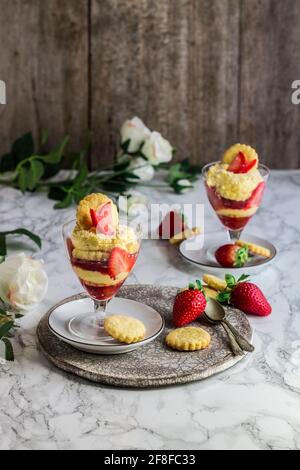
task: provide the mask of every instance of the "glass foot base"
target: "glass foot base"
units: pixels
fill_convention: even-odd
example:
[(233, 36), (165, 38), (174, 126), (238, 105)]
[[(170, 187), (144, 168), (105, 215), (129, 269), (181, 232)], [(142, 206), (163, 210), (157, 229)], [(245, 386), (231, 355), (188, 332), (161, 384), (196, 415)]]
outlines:
[(70, 319), (68, 326), (69, 331), (73, 334), (82, 339), (89, 341), (93, 341), (106, 340), (111, 337), (106, 333), (103, 327), (104, 317), (99, 316), (94, 313), (82, 313)]

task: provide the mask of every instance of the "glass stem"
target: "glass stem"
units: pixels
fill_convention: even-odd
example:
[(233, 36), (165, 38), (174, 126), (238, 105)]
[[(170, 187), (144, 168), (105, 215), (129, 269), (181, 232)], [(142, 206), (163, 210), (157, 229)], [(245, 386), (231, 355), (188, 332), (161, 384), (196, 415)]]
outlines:
[(230, 242), (235, 243), (238, 239), (239, 241), (242, 231), (243, 230), (229, 230), (228, 228), (228, 237)]
[(106, 300), (95, 300), (94, 298), (94, 309), (96, 320), (95, 320), (98, 326), (102, 326), (105, 318), (106, 316), (106, 309), (108, 301)]

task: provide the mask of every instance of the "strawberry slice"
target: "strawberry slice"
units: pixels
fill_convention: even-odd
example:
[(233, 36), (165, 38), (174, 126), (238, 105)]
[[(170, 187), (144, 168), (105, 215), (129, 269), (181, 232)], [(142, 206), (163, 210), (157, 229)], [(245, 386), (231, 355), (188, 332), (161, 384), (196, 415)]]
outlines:
[(133, 267), (135, 263), (136, 259), (136, 254), (131, 254), (121, 248), (117, 247), (112, 250), (108, 263), (108, 272), (111, 277), (115, 278), (122, 273), (125, 272), (129, 273)]
[(115, 234), (115, 229), (113, 223), (112, 210), (112, 206), (110, 202), (103, 204), (96, 212), (94, 209), (90, 209), (90, 213), (93, 225), (93, 226), (97, 228), (97, 232), (106, 235), (110, 236)]
[(246, 202), (245, 209), (253, 207), (259, 207), (263, 194), (265, 187), (265, 182), (263, 181), (255, 188), (250, 197)]
[(251, 161), (249, 161), (247, 162), (244, 168), (244, 173), (246, 173), (253, 169), (256, 165), (257, 164), (257, 160), (255, 159)]
[(228, 171), (239, 174), (240, 173), (246, 173), (248, 172), (255, 167), (257, 162), (256, 159), (251, 160), (247, 162), (245, 155), (241, 152), (240, 151), (229, 166)]
[(98, 223), (98, 217), (97, 213), (94, 209), (90, 209), (90, 214), (92, 221), (92, 223), (94, 227), (97, 227)]

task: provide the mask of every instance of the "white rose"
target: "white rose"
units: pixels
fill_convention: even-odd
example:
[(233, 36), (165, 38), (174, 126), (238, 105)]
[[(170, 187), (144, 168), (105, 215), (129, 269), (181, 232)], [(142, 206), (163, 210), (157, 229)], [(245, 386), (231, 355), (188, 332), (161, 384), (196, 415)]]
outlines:
[[(131, 160), (128, 170), (129, 171), (138, 177), (140, 181), (149, 181), (153, 178), (155, 171), (152, 165), (141, 157), (137, 157)], [(137, 182), (138, 180), (134, 178), (128, 178), (127, 177), (128, 181), (134, 182)]]
[(159, 163), (168, 162), (172, 160), (173, 154), (173, 148), (169, 142), (164, 138), (158, 132), (154, 131), (145, 142), (141, 150), (143, 154), (153, 165), (158, 165)]
[(19, 253), (8, 257), (4, 262), (0, 264), (0, 298), (6, 303), (19, 310), (30, 310), (37, 304), (43, 300), (47, 292), (48, 286), (48, 279), (41, 261), (31, 259), (23, 253)]
[(130, 139), (129, 147), (127, 149), (128, 152), (134, 152), (138, 151), (143, 141), (144, 141), (150, 136), (151, 132), (145, 125), (141, 119), (135, 116), (133, 119), (125, 121), (121, 129), (121, 143), (123, 143)]
[(181, 193), (184, 193), (189, 191), (193, 189), (193, 184), (187, 179), (181, 179), (176, 182), (178, 186), (179, 186), (183, 189), (181, 189)]

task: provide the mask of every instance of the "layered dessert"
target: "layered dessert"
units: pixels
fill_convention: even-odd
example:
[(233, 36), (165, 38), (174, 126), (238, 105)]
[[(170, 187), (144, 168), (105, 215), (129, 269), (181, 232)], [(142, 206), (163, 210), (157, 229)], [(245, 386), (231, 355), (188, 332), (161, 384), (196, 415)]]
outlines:
[(247, 145), (237, 144), (228, 149), (225, 153), (222, 160), (210, 166), (205, 176), (205, 183), (208, 196), (210, 202), (224, 226), (233, 231), (237, 231), (242, 230), (250, 219), (256, 212), (261, 202), (265, 186), (265, 181), (258, 168), (259, 164), (259, 159), (255, 150)]
[(133, 267), (137, 259), (139, 248), (139, 241), (133, 228), (119, 223), (118, 211), (113, 201), (103, 194), (91, 194), (84, 198), (79, 204), (77, 209), (76, 224), (71, 236), (67, 241), (69, 255), (73, 269), (84, 287), (92, 298), (99, 300), (108, 300), (112, 298), (123, 284)]

